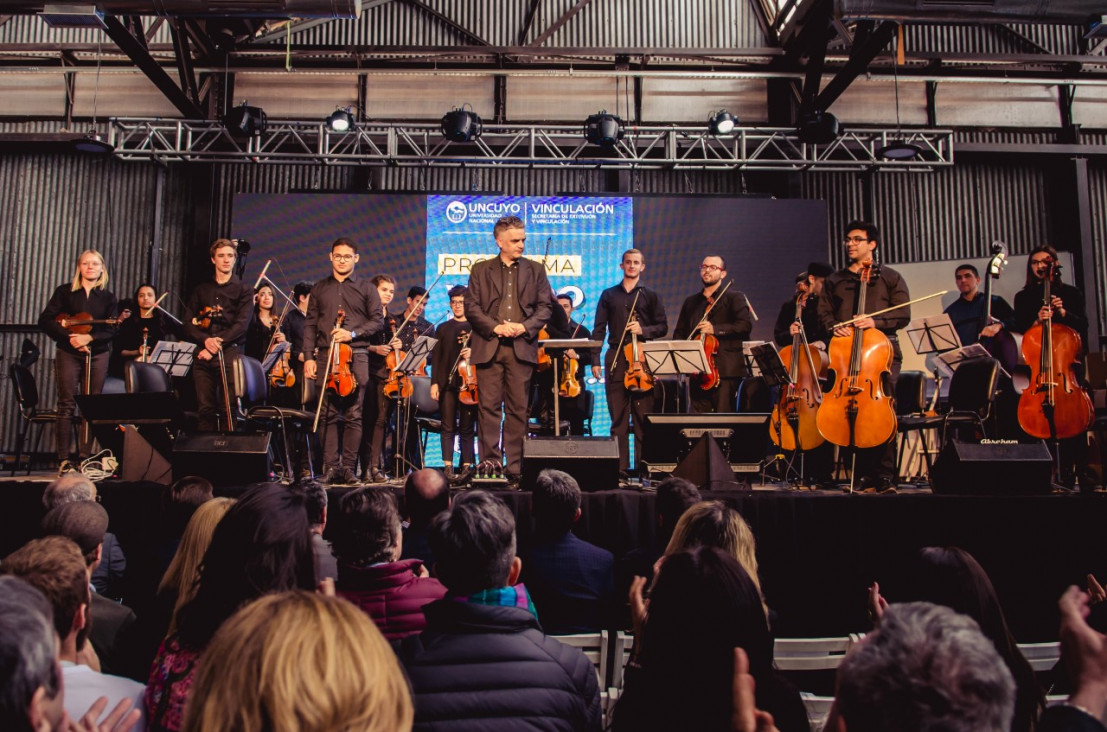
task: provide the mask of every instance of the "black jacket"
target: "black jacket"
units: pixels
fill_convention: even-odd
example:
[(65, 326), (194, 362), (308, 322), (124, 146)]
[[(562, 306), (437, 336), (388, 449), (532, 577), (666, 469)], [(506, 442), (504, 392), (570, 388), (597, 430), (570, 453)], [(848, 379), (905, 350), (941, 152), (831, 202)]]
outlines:
[[(69, 332), (56, 322), (56, 318), (63, 314), (71, 316), (82, 312), (91, 315), (93, 319), (99, 320), (113, 318), (117, 315), (117, 301), (113, 293), (104, 289), (93, 289), (87, 297), (83, 288), (73, 291), (70, 284), (64, 284), (55, 289), (46, 307), (41, 314), (38, 321), (39, 327), (56, 342), (58, 349), (74, 355), (81, 353), (69, 345)], [(93, 354), (105, 352), (110, 348), (112, 338), (116, 335), (116, 328), (109, 324), (97, 324), (91, 326), (92, 342), (88, 345)]]
[[(707, 320), (713, 324), (718, 344), (716, 366), (722, 378), (737, 378), (745, 375), (745, 364), (741, 345), (752, 331), (752, 320), (745, 296), (740, 291), (728, 290), (708, 314)], [(680, 340), (688, 338), (708, 307), (708, 299), (700, 292), (689, 296), (682, 305), (673, 335), (673, 339)]]
[[(493, 331), (500, 322), (498, 314), (503, 294), (501, 259), (496, 256), (477, 263), (471, 268), (465, 305), (465, 315), (473, 330), (470, 346), (472, 350), (471, 361), (475, 364), (484, 364), (493, 360), (501, 340)], [(511, 340), (516, 359), (533, 364), (537, 362), (537, 338), (539, 330), (550, 320), (553, 310), (551, 291), (544, 267), (539, 263), (523, 258), (518, 261), (517, 300), (526, 333)]]
[(410, 680), (415, 706), (415, 730), (485, 731), (548, 730), (601, 730), (600, 694), (595, 669), (580, 650), (562, 644), (543, 633), (534, 615), (522, 608), (478, 605), (447, 598), (424, 606), (428, 629), (419, 635), (405, 638), (395, 648)]

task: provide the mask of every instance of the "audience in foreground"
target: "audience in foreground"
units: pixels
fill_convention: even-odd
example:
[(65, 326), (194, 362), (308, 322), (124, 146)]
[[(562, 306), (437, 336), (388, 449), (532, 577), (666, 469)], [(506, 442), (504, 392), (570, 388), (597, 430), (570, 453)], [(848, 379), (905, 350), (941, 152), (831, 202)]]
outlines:
[(489, 493), (477, 490), (458, 496), (451, 509), (433, 519), (430, 536), (438, 577), (449, 591), (447, 597), (424, 607), (428, 629), (399, 642), (397, 652), (411, 682), (415, 704), (416, 730), (505, 730), (533, 729), (558, 730), (599, 730), (601, 726), (600, 697), (595, 668), (579, 650), (562, 644), (542, 632), (525, 587), (515, 584), (523, 564), (516, 555), (515, 520), (507, 505)]
[(337, 578), (337, 568), (336, 559), (331, 546), (323, 537), (328, 521), (328, 498), (326, 490), (323, 485), (313, 480), (305, 480), (296, 484), (296, 489), (303, 492), (305, 508), (310, 526), (312, 548), (315, 560), (315, 574), (317, 582), (329, 577), (332, 581)]
[[(105, 532), (103, 539), (103, 558), (96, 567), (91, 576), (91, 583), (96, 592), (106, 597), (119, 600), (122, 595), (122, 586), (126, 569), (126, 558), (117, 538), (112, 532)], [(69, 472), (51, 482), (44, 491), (43, 498), (44, 507), (48, 511), (65, 504), (80, 501), (98, 501), (98, 493), (95, 483), (80, 472)]]
[(182, 729), (191, 732), (216, 732), (229, 729), (238, 732), (404, 732), (412, 727), (413, 709), (405, 678), (389, 645), (365, 615), (344, 600), (299, 590), (262, 597), (239, 610), (215, 633), (201, 660)]
[(422, 560), (427, 567), (434, 566), (434, 557), (429, 545), (429, 534), (431, 521), (439, 514), (448, 509), (450, 502), (449, 485), (442, 471), (427, 468), (412, 472), (407, 477), (404, 484), (404, 503), (403, 514), (406, 518), (403, 541), (401, 559), (417, 558)]

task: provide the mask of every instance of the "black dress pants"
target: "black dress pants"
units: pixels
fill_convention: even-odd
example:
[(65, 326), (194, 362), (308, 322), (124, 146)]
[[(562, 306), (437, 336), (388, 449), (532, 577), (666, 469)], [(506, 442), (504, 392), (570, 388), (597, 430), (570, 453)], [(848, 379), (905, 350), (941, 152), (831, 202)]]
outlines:
[[(55, 434), (56, 453), (59, 460), (69, 460), (72, 443), (73, 417), (76, 405), (75, 396), (84, 393), (86, 363), (90, 364), (89, 377), (89, 393), (96, 394), (101, 393), (107, 375), (108, 365), (110, 355), (108, 351), (92, 355), (90, 361), (86, 361), (86, 355), (74, 355), (58, 348), (55, 359), (55, 367), (58, 395)], [(79, 442), (77, 447), (79, 460), (89, 456), (92, 442), (90, 431), (82, 428), (78, 430)]]
[[(341, 397), (333, 392), (326, 394), (323, 419), (326, 426), (323, 441), (323, 468), (324, 476), (329, 470), (346, 468), (355, 469), (362, 438), (363, 404), (364, 400), (363, 390), (370, 387), (367, 353), (363, 350), (353, 352), (351, 368), (358, 386), (349, 396)], [(321, 370), (317, 382), (317, 388), (324, 388)]]
[[(500, 344), (492, 360), (486, 363), (477, 365), (479, 412), (480, 459), (503, 462), (506, 473), (514, 476), (521, 475), (522, 465), (522, 450), (527, 428), (527, 401), (535, 365), (520, 360), (516, 357), (512, 343), (505, 339)], [(503, 438), (501, 451), (500, 431), (501, 419), (503, 423)]]

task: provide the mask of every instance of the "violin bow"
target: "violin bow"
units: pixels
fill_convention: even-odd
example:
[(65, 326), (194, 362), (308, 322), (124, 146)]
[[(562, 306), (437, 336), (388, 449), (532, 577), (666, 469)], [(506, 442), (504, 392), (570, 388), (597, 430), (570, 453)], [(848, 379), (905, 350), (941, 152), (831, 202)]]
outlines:
[(831, 326), (830, 330), (832, 331), (842, 327), (850, 326), (863, 319), (887, 313), (920, 302), (947, 294), (949, 290), (943, 290), (896, 305), (891, 306), (874, 312), (858, 316), (850, 320), (838, 323)]
[(688, 336), (687, 340), (694, 340), (697, 332), (707, 320), (708, 316), (715, 305), (720, 301), (722, 297), (733, 283), (735, 281), (732, 279), (723, 287), (722, 291), (712, 297), (711, 301), (696, 326), (692, 329), (692, 333)]
[(622, 352), (622, 346), (626, 335), (632, 322), (636, 321), (636, 305), (642, 290), (639, 289), (636, 293), (630, 309), (628, 318), (621, 335), (620, 340), (616, 348), (616, 355), (612, 363), (611, 369), (614, 370), (617, 365), (619, 357)]

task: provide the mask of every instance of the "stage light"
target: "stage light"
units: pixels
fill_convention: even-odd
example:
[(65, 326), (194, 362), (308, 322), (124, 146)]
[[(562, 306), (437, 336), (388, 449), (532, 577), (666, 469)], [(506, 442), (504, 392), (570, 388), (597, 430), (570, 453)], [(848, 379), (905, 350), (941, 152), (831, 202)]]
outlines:
[(584, 123), (583, 132), (588, 142), (603, 147), (613, 147), (624, 135), (623, 122), (620, 117), (610, 114), (605, 110), (601, 110), (597, 113), (589, 116)]
[(902, 139), (895, 139), (890, 141), (888, 145), (878, 148), (875, 152), (876, 156), (882, 159), (895, 161), (910, 160), (920, 156), (923, 153), (921, 148)]
[(249, 106), (245, 100), (241, 105), (230, 110), (224, 117), (224, 125), (231, 134), (244, 137), (256, 136), (264, 133), (267, 126), (267, 117), (263, 109)]
[(805, 143), (812, 144), (827, 144), (835, 140), (840, 133), (840, 127), (837, 118), (831, 113), (819, 110), (801, 115), (797, 123), (797, 133), (800, 140)]
[(456, 142), (468, 142), (481, 136), (483, 124), (481, 118), (466, 104), (454, 109), (443, 116), (441, 123), (442, 134), (446, 139)]
[(716, 113), (712, 113), (708, 121), (709, 130), (714, 136), (727, 135), (733, 132), (738, 123), (738, 119), (733, 115), (724, 109)]
[(73, 140), (71, 144), (75, 150), (82, 153), (95, 155), (110, 154), (114, 152), (114, 147), (109, 143), (103, 139), (95, 129), (90, 129), (86, 136)]
[(328, 129), (334, 132), (346, 132), (356, 128), (356, 121), (349, 107), (344, 108), (339, 108), (326, 118), (326, 125)]

